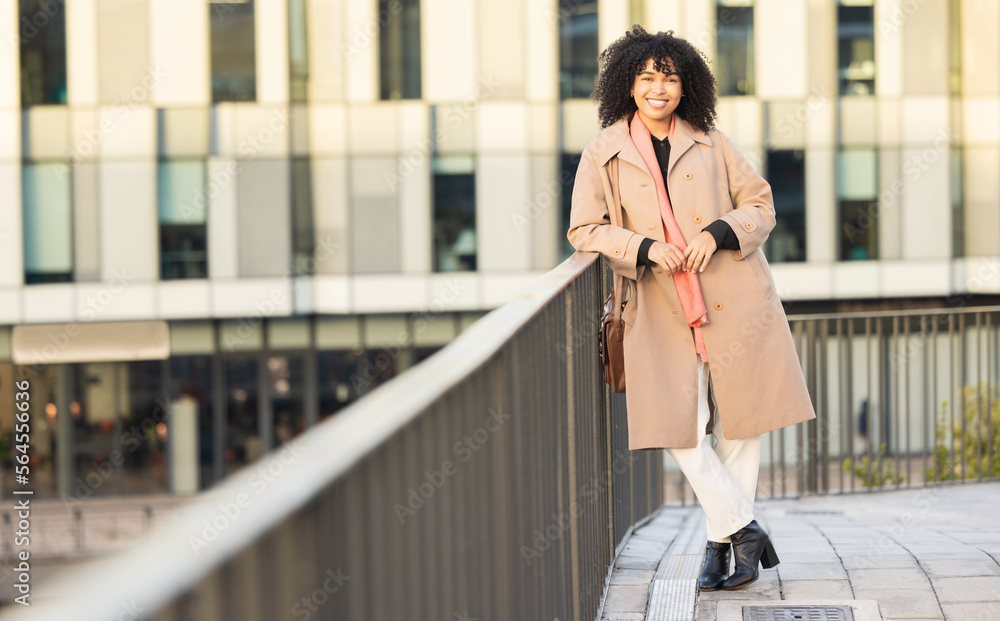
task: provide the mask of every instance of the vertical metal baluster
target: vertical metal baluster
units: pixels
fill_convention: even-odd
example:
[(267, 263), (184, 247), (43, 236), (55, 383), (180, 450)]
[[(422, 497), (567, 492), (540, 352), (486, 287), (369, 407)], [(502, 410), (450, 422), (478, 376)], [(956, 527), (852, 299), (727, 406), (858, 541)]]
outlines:
[[(805, 425), (796, 425), (794, 431), (796, 442), (796, 493), (802, 494), (806, 488), (806, 470), (808, 463), (803, 463), (805, 458), (803, 448), (804, 441)], [(795, 329), (794, 340), (798, 346), (798, 350), (804, 353), (799, 357), (807, 364), (806, 373), (812, 366), (806, 354), (807, 348), (802, 348), (803, 323), (798, 323)]]
[[(877, 388), (879, 407), (878, 425), (879, 435), (876, 451), (876, 480), (881, 479), (882, 465), (882, 458), (890, 453), (891, 448), (890, 423), (891, 419), (889, 405), (890, 394), (888, 385), (891, 380), (887, 373), (888, 364), (883, 355), (888, 347), (883, 329), (884, 318), (877, 315), (874, 319), (875, 327), (875, 358), (874, 365), (877, 370)], [(882, 452), (882, 444), (886, 444), (886, 451)], [(869, 489), (873, 492), (877, 487), (873, 485)]]
[[(901, 385), (899, 378), (900, 359), (899, 346), (899, 315), (893, 315), (892, 319), (891, 354), (889, 361), (889, 372), (888, 377), (892, 384), (893, 405), (890, 419), (892, 423), (888, 435), (892, 445), (891, 453), (894, 459), (895, 473), (898, 481), (901, 466), (899, 453), (902, 445), (900, 438), (900, 413), (902, 402), (900, 393)], [(900, 487), (897, 482), (896, 488)]]
[(983, 429), (982, 424), (983, 405), (982, 398), (982, 370), (981, 359), (983, 354), (982, 349), (982, 312), (975, 312), (976, 370), (976, 378), (974, 383), (976, 394), (977, 411), (975, 440), (976, 438), (976, 462), (974, 466), (977, 473), (977, 479), (981, 481), (983, 477), (982, 460)]
[(993, 376), (994, 367), (993, 360), (993, 354), (996, 350), (993, 346), (993, 312), (986, 313), (986, 470), (987, 476), (993, 477), (993, 435), (995, 431), (993, 427), (993, 393), (996, 389), (996, 381)]
[[(874, 457), (872, 453), (872, 449), (873, 431), (878, 427), (872, 423), (878, 420), (875, 407), (875, 400), (873, 399), (872, 382), (871, 342), (872, 338), (871, 321), (871, 316), (866, 316), (864, 320), (865, 330), (865, 369), (867, 370), (866, 377), (866, 397), (868, 401), (867, 430), (866, 428), (865, 448), (868, 455), (870, 464), (874, 463)], [(869, 486), (867, 491), (871, 491), (871, 486)]]
[(949, 390), (948, 409), (948, 431), (946, 435), (948, 442), (952, 466), (956, 463), (954, 430), (955, 426), (954, 414), (956, 395), (956, 376), (958, 365), (956, 360), (955, 329), (955, 314), (949, 314), (948, 320), (949, 369)]
[[(931, 389), (931, 399), (929, 404), (929, 408), (932, 415), (931, 435), (933, 439), (933, 455), (936, 455), (937, 439), (937, 433), (939, 418), (938, 407), (939, 401), (938, 356), (938, 321), (936, 317), (931, 321), (931, 328), (930, 345), (932, 352), (928, 361), (930, 367), (931, 379), (930, 385)], [(943, 411), (941, 414), (943, 418)]]
[(906, 424), (905, 446), (906, 448), (906, 473), (905, 482), (907, 487), (912, 486), (911, 467), (911, 457), (912, 451), (911, 447), (912, 425), (911, 384), (910, 380), (911, 368), (911, 354), (909, 346), (911, 342), (910, 323), (910, 315), (905, 315), (903, 328), (904, 342), (904, 357), (903, 361), (905, 370), (904, 379), (904, 390), (906, 407), (904, 413)]
[[(842, 318), (835, 318), (836, 336), (835, 340), (837, 355), (837, 363), (839, 380), (838, 399), (841, 405), (838, 409), (838, 418), (840, 433), (838, 466), (843, 463), (847, 445), (847, 435), (851, 430), (849, 422), (845, 424), (845, 410), (849, 412), (849, 407), (845, 408), (846, 401), (845, 390), (844, 356), (843, 329)], [(837, 467), (839, 480), (838, 491), (844, 492), (844, 468)]]
[(817, 374), (817, 400), (821, 405), (823, 413), (820, 429), (821, 465), (823, 482), (822, 487), (823, 493), (829, 493), (829, 428), (831, 424), (828, 405), (827, 390), (828, 385), (824, 380), (827, 376), (827, 361), (826, 357), (827, 347), (827, 340), (829, 332), (829, 322), (827, 318), (823, 318), (820, 324), (821, 328), (817, 344), (818, 353)]
[(966, 439), (966, 404), (965, 391), (967, 379), (966, 376), (966, 365), (965, 346), (966, 342), (965, 325), (966, 314), (960, 313), (958, 317), (959, 322), (958, 343), (958, 357), (960, 365), (959, 376), (958, 399), (958, 414), (960, 418), (960, 430), (961, 436), (958, 445), (961, 455), (961, 477), (963, 483), (966, 477), (966, 449), (965, 445)]
[[(854, 319), (849, 317), (846, 321), (847, 329), (846, 351), (845, 360), (846, 368), (845, 377), (846, 391), (847, 397), (845, 405), (848, 419), (847, 434), (848, 444), (847, 442), (848, 456), (852, 459), (852, 465), (855, 459), (854, 442), (853, 396), (854, 398), (853, 375), (854, 335)], [(855, 491), (855, 478), (852, 471), (849, 477), (851, 491)]]

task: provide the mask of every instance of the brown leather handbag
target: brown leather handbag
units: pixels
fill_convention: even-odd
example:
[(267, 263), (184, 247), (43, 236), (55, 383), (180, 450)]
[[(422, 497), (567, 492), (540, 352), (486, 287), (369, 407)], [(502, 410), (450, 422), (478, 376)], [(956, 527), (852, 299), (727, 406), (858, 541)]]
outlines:
[(625, 374), (623, 340), (623, 334), (624, 328), (621, 317), (622, 305), (620, 299), (620, 282), (607, 297), (600, 323), (599, 348), (601, 360), (605, 370), (605, 380), (611, 387), (614, 393), (625, 393)]
[[(625, 280), (622, 276), (615, 274), (612, 289), (605, 301), (599, 329), (599, 349), (601, 361), (605, 370), (605, 380), (616, 393), (625, 393), (625, 373), (623, 340), (624, 326), (621, 316), (624, 306), (622, 296)], [(618, 160), (617, 156), (610, 161), (610, 170), (615, 205), (609, 206), (609, 213), (612, 225), (621, 226), (620, 197), (618, 189)]]

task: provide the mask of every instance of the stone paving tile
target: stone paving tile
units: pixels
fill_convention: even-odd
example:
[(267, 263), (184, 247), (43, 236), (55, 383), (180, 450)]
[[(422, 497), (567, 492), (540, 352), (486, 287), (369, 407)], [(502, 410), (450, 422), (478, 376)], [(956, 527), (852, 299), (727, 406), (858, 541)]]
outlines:
[(783, 599), (854, 599), (849, 581), (845, 580), (790, 580), (781, 582)]
[(992, 603), (943, 603), (942, 606), (945, 614), (945, 618), (949, 621), (995, 621), (1000, 618), (1000, 603), (990, 602)]
[(929, 589), (931, 585), (924, 572), (920, 568), (888, 568), (848, 570), (848, 577), (855, 589), (861, 588), (876, 589), (882, 588), (887, 589)]
[(611, 574), (610, 584), (637, 585), (648, 585), (653, 581), (655, 574), (655, 570), (627, 569), (616, 569)]
[(604, 606), (604, 613), (644, 613), (647, 606), (651, 583), (644, 585), (613, 585), (608, 588), (607, 595)]
[(910, 589), (859, 589), (855, 588), (855, 599), (872, 599), (878, 601), (880, 610), (884, 619), (943, 619), (941, 609), (932, 592), (928, 590)]
[(889, 555), (874, 554), (872, 555), (847, 555), (840, 557), (845, 568), (849, 571), (853, 569), (899, 568), (917, 568), (917, 563), (913, 556), (908, 554), (902, 555), (893, 554)]
[(645, 621), (646, 617), (645, 612), (633, 613), (627, 613), (617, 612), (615, 613), (608, 613), (602, 616), (601, 621)]
[(695, 618), (701, 621), (716, 621), (718, 608), (718, 600), (713, 600), (701, 599), (697, 604), (695, 614)]
[(949, 602), (1000, 602), (1000, 576), (991, 576), (987, 577), (956, 577), (938, 578), (932, 577), (932, 582), (938, 598), (942, 603)]
[(651, 570), (655, 571), (659, 564), (659, 558), (646, 558), (630, 556), (625, 556), (624, 554), (620, 554), (615, 562), (614, 571), (621, 569)]
[(926, 560), (957, 560), (980, 561), (988, 561), (992, 559), (989, 555), (977, 550), (967, 548), (963, 550), (957, 550), (945, 553), (940, 552), (915, 554), (922, 562)]
[(780, 563), (777, 567), (778, 572), (782, 581), (791, 580), (847, 580), (848, 576), (838, 560), (826, 563)]
[(644, 539), (632, 536), (621, 551), (620, 555), (643, 558), (656, 558), (658, 561), (667, 547), (654, 540)]
[(949, 531), (947, 534), (962, 542), (975, 544), (978, 543), (1000, 543), (1000, 532), (995, 532), (987, 530), (964, 530), (960, 531)]
[(993, 559), (925, 559), (921, 561), (922, 568), (932, 577), (979, 576), (995, 576), (1000, 575), (1000, 566)]
[[(776, 552), (778, 552), (780, 561), (779, 567), (783, 564), (794, 564), (803, 563), (807, 564), (820, 563), (838, 563), (838, 556), (832, 550), (811, 552), (802, 552), (782, 551), (775, 545)], [(788, 550), (795, 550), (796, 546), (790, 546)]]
[(770, 570), (760, 570), (758, 579), (754, 582), (741, 589), (699, 592), (699, 599), (703, 601), (714, 601), (732, 599), (769, 599), (780, 600), (780, 587), (777, 573), (771, 568)]

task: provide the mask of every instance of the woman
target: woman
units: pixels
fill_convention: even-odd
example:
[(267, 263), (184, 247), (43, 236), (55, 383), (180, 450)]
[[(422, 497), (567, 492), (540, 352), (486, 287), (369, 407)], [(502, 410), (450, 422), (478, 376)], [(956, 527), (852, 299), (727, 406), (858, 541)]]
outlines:
[[(568, 239), (577, 250), (601, 252), (613, 271), (625, 278), (632, 292), (623, 310), (629, 450), (666, 448), (689, 481), (707, 517), (706, 561), (699, 580), (701, 590), (738, 589), (758, 579), (758, 563), (768, 568), (779, 563), (768, 535), (754, 520), (753, 508), (759, 465), (760, 434), (815, 418), (786, 318), (761, 246), (776, 223), (770, 187), (754, 170), (725, 134), (713, 127), (717, 102), (715, 81), (701, 53), (671, 32), (651, 34), (635, 26), (601, 53), (594, 95), (603, 131), (589, 143), (582, 156), (574, 185)], [(621, 226), (610, 225), (609, 211), (619, 202), (622, 214)], [(729, 576), (730, 550), (735, 561), (735, 571)]]

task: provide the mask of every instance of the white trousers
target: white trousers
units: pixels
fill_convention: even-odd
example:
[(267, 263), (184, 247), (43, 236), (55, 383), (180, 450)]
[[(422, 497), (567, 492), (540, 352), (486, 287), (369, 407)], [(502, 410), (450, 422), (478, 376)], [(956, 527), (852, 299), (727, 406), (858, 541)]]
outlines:
[[(698, 356), (698, 446), (691, 448), (667, 448), (668, 452), (678, 464), (695, 493), (706, 516), (706, 531), (708, 540), (718, 542), (730, 542), (730, 535), (747, 525), (754, 519), (753, 508), (759, 468), (760, 436), (740, 439), (725, 439), (718, 411), (709, 404), (710, 365)], [(717, 441), (713, 447), (706, 430), (711, 421), (711, 433)]]

